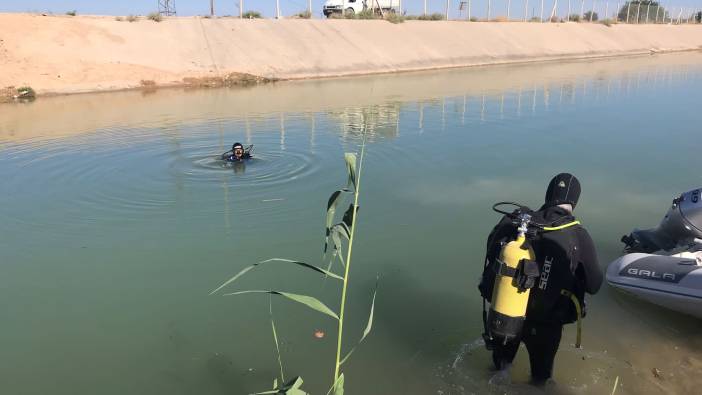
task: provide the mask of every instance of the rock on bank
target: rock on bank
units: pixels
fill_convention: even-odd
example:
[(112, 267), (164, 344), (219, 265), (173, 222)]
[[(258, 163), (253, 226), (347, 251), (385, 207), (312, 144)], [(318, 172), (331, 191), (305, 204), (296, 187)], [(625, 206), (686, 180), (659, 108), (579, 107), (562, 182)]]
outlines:
[(398, 25), (382, 21), (352, 20), (241, 20), (233, 18), (208, 19), (195, 17), (169, 18), (160, 23), (142, 19), (136, 22), (118, 21), (113, 17), (87, 16), (48, 16), (21, 14), (0, 14), (0, 87), (31, 85), (39, 94), (81, 92), (181, 84), (192, 79), (218, 77), (239, 73), (277, 79), (311, 78), (519, 62), (636, 54), (664, 51), (696, 50), (702, 48), (702, 25), (605, 25), (582, 23), (473, 23), (461, 21), (407, 21)]

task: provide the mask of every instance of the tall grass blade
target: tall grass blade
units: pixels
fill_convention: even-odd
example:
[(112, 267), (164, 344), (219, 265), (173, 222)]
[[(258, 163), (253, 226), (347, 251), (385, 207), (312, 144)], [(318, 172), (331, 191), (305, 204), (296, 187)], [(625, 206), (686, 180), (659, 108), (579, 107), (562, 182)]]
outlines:
[(357, 165), (356, 167), (357, 158), (355, 153), (344, 153), (347, 168), (349, 175), (349, 179), (348, 184), (350, 187), (351, 183), (357, 189), (357, 178), (356, 171)]
[(371, 307), (367, 324), (362, 336), (359, 342), (359, 344), (364, 340), (371, 331), (372, 330), (374, 314), (374, 308), (377, 292), (378, 284), (378, 280), (377, 278), (375, 288), (373, 294)]
[(615, 380), (615, 382), (612, 390), (611, 395), (614, 395), (616, 391), (618, 385), (619, 377), (618, 375)]
[(326, 222), (326, 235), (324, 249), (324, 254), (326, 254), (328, 246), (328, 242), (336, 210), (339, 204), (343, 199), (343, 194), (350, 192), (348, 189), (342, 189), (334, 192), (330, 197), (328, 201), (327, 209)]
[[(272, 309), (272, 295), (269, 295), (269, 311), (270, 315), (273, 338), (275, 343), (277, 355), (280, 371), (281, 382), (285, 381), (284, 375), (284, 371), (281, 354), (275, 325), (274, 320)], [(273, 388), (277, 388), (277, 379), (274, 383)]]
[(301, 389), (303, 383), (303, 379), (299, 376), (286, 383), (280, 388), (277, 387), (277, 381), (278, 380), (274, 381), (275, 387), (273, 390), (255, 393), (250, 395), (271, 395), (275, 394), (290, 395), (309, 395), (308, 393)]
[(361, 344), (372, 330), (374, 315), (374, 306), (377, 293), (378, 283), (377, 279), (374, 290), (372, 300), (368, 321), (363, 333), (359, 341), (346, 355), (339, 363), (341, 366), (345, 363), (353, 353), (357, 347)]
[(231, 283), (233, 282), (243, 275), (257, 266), (259, 264), (255, 264), (245, 268), (228, 280), (226, 281), (221, 285), (209, 293), (209, 295), (212, 295)]
[(352, 206), (350, 234), (347, 251), (346, 264), (344, 272), (339, 314), (337, 340), (337, 346), (334, 375), (334, 383), (338, 382), (340, 375), (342, 346), (346, 296), (350, 270), (355, 230), (355, 221), (353, 221), (358, 207), (358, 203), (360, 192), (360, 179), (362, 172), (364, 154), (365, 150), (366, 134), (364, 129), (363, 137), (360, 154), (360, 161), (358, 167), (358, 177), (356, 177), (356, 154), (345, 154), (345, 158), (351, 175), (352, 173), (355, 187), (354, 194), (354, 200)]
[(282, 258), (272, 258), (267, 260), (260, 262), (261, 263), (273, 262), (274, 261), (291, 263), (310, 269), (326, 276), (334, 278), (339, 280), (343, 280), (342, 277), (330, 271), (324, 269), (317, 266), (313, 265), (300, 261), (293, 260)]
[(333, 391), (332, 395), (343, 395), (344, 393), (344, 375), (342, 372), (339, 377), (336, 381), (333, 387)]
[(343, 278), (329, 271), (313, 265), (300, 261), (293, 260), (281, 258), (272, 258), (267, 260), (261, 261), (245, 268), (231, 278), (215, 289), (208, 294), (212, 295), (225, 287), (235, 281), (249, 271), (256, 267), (266, 263), (273, 262), (282, 262), (295, 264), (312, 270), (330, 277), (340, 280), (344, 279)]
[(283, 296), (293, 301), (303, 304), (312, 309), (320, 312), (336, 319), (339, 319), (338, 315), (323, 303), (317, 299), (311, 296), (295, 294), (286, 292), (270, 290), (249, 290), (247, 291), (241, 291), (225, 294), (222, 296), (232, 296), (253, 293), (264, 293)]

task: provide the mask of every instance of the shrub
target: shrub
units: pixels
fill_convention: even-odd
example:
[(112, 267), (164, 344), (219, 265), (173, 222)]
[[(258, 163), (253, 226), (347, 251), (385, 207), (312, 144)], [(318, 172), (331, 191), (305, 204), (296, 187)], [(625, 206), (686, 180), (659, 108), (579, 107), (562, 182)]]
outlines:
[(583, 18), (584, 21), (588, 21), (592, 20), (593, 22), (598, 21), (598, 15), (596, 12), (590, 11), (588, 11), (584, 13)]
[(32, 99), (36, 98), (36, 92), (31, 87), (27, 86), (23, 86), (16, 89), (17, 94), (16, 94), (15, 98), (18, 99)]
[(70, 11), (66, 12), (66, 15), (71, 16), (75, 16), (77, 15), (77, 11), (75, 10)]
[(243, 13), (242, 17), (248, 19), (258, 19), (262, 18), (262, 16), (260, 12), (254, 11), (247, 11)]
[(399, 15), (395, 13), (390, 13), (386, 15), (385, 19), (389, 22), (395, 24), (402, 23), (405, 21), (405, 17), (401, 15)]
[(530, 22), (541, 22), (541, 21), (540, 17), (537, 17), (535, 16), (529, 19)]
[(134, 15), (130, 15), (126, 17), (126, 20), (129, 22), (134, 22), (138, 21), (139, 17)]
[(469, 21), (472, 22), (477, 22), (480, 20), (477, 17), (473, 16), (469, 18)]
[[(377, 19), (380, 17), (373, 10), (367, 9), (357, 13), (346, 13), (345, 16), (348, 19), (357, 19), (368, 20)], [(389, 16), (395, 14), (393, 13), (389, 13), (385, 17), (391, 17)]]
[(117, 16), (116, 18), (115, 16), (115, 21), (121, 22), (122, 20), (123, 22), (123, 18), (121, 16)]
[(608, 27), (610, 27), (614, 24), (616, 24), (616, 21), (613, 20), (608, 18), (599, 22)]
[(302, 19), (310, 19), (312, 15), (310, 11), (303, 11), (294, 15), (294, 17), (296, 17)]
[(433, 20), (431, 21), (445, 20), (445, 15), (440, 13), (435, 13), (427, 15), (422, 15), (417, 18), (420, 20)]
[(581, 20), (581, 15), (579, 14), (572, 14), (569, 16), (569, 20), (575, 22), (580, 22)]
[(147, 15), (147, 19), (151, 20), (155, 22), (159, 22), (163, 21), (163, 17), (160, 13), (156, 12), (153, 12)]

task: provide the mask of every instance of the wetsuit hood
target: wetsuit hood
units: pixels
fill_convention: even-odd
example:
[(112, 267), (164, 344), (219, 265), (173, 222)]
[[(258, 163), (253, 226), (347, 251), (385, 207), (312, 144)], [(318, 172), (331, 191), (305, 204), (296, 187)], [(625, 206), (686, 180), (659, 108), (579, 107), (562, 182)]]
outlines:
[(574, 175), (567, 173), (560, 173), (551, 180), (546, 191), (544, 208), (555, 206), (562, 204), (571, 204), (575, 208), (579, 199), (581, 188), (579, 180)]

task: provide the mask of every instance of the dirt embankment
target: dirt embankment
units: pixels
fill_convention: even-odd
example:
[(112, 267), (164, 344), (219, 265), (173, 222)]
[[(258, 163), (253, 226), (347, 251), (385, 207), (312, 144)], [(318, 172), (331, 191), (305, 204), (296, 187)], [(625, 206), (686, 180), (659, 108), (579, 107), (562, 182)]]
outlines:
[(18, 14), (0, 14), (0, 88), (30, 86), (39, 94), (68, 93), (177, 85), (195, 85), (214, 86), (258, 83), (273, 80), (324, 77), (521, 62), (638, 54), (656, 52), (694, 50), (702, 48), (702, 25), (613, 25), (566, 23), (488, 23), (408, 21), (400, 25), (384, 21), (332, 20), (240, 20), (231, 18), (209, 19), (193, 17), (167, 19), (159, 23), (147, 20), (133, 22), (119, 21), (112, 17), (82, 16), (77, 17)]

